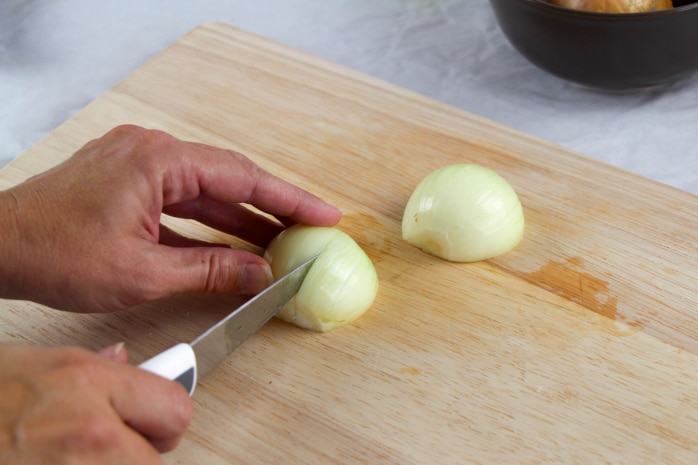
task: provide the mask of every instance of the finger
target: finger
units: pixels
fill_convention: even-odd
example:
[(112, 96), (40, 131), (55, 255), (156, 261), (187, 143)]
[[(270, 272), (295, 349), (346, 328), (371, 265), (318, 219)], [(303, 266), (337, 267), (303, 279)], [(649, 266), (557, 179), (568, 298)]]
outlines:
[[(251, 178), (256, 181), (249, 192), (245, 201), (264, 211), (277, 217), (286, 219), (296, 223), (320, 226), (333, 226), (338, 223), (341, 218), (341, 212), (335, 207), (325, 202), (316, 196), (265, 171), (255, 166), (252, 172), (257, 174)], [(226, 194), (215, 190), (214, 194)], [(212, 183), (215, 189), (216, 184)]]
[(133, 429), (148, 439), (151, 444), (161, 452), (165, 452), (175, 447), (186, 430), (191, 420), (192, 412), (192, 404), (191, 399), (186, 391), (180, 384), (138, 368), (128, 365), (116, 365), (110, 372), (108, 387), (111, 403), (121, 419)]
[[(118, 464), (163, 465), (162, 453), (173, 449), (175, 445), (165, 444), (158, 440), (154, 441), (128, 425), (110, 405), (95, 404), (94, 399), (84, 400), (80, 407), (73, 405), (69, 412), (56, 415), (60, 410), (65, 410), (65, 405), (54, 405), (51, 414), (57, 416), (44, 418), (43, 436), (48, 438), (36, 449), (44, 449), (51, 461), (35, 463)], [(59, 432), (47, 430), (49, 428), (60, 429)], [(65, 398), (61, 401), (70, 401)]]
[(180, 293), (226, 294), (247, 295), (254, 295), (266, 288), (274, 281), (269, 264), (261, 257), (249, 252), (227, 248), (196, 247), (183, 249), (171, 248), (162, 248), (159, 252), (158, 263), (152, 263), (153, 273), (159, 273), (157, 281), (162, 287), (158, 294), (158, 298)]
[[(117, 463), (161, 463), (153, 447), (162, 452), (169, 450), (180, 440), (191, 419), (192, 410), (191, 399), (186, 391), (180, 384), (126, 364), (114, 362), (100, 355), (81, 349), (70, 347), (51, 348), (10, 346), (1, 349), (7, 349), (23, 362), (19, 368), (21, 377), (37, 377), (42, 381), (34, 385), (41, 387), (46, 402), (34, 414), (56, 420), (46, 422), (46, 426), (59, 425), (62, 433), (48, 437), (74, 438), (71, 443), (76, 444), (87, 452), (95, 447), (106, 452), (110, 450), (121, 457), (125, 455), (142, 459), (133, 462), (121, 459)], [(63, 440), (57, 450), (64, 446), (73, 447)], [(51, 407), (52, 399), (59, 402)]]
[[(66, 359), (69, 363), (77, 356), (73, 354), (82, 354), (83, 356), (92, 357), (93, 353), (82, 348), (69, 346), (61, 346), (47, 349), (41, 346), (17, 344), (0, 343), (0, 366), (2, 370), (1, 374), (6, 377), (23, 376), (29, 373), (40, 373), (51, 370), (66, 364)], [(26, 363), (17, 363), (17, 360), (21, 360)], [(107, 350), (114, 350), (113, 345), (112, 347)]]
[(332, 226), (340, 221), (341, 211), (312, 194), (265, 171), (242, 154), (195, 143), (182, 143), (171, 148), (180, 158), (180, 162), (172, 166), (163, 180), (164, 204), (169, 205), (194, 198), (200, 194), (225, 204), (248, 203), (265, 212), (280, 217), (286, 217), (293, 221), (311, 225)]
[(218, 230), (235, 236), (260, 247), (266, 247), (272, 239), (284, 229), (284, 225), (270, 218), (257, 213), (239, 204), (225, 204), (206, 197), (199, 197), (192, 200), (168, 206), (163, 210), (166, 214), (182, 218), (192, 219)]
[[(154, 440), (143, 435), (139, 432), (129, 428), (124, 435), (124, 439), (123, 446), (119, 448), (117, 457), (112, 461), (107, 460), (103, 463), (151, 465), (163, 465), (165, 463), (161, 454), (173, 450), (179, 442), (179, 440), (173, 444), (165, 444), (158, 440)], [(84, 462), (87, 463), (95, 463), (93, 462)]]

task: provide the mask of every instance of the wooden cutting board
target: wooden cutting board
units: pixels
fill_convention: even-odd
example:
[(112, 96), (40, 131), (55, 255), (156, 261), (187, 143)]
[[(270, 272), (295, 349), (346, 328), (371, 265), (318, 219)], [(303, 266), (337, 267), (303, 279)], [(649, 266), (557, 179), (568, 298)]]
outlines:
[[(380, 292), (371, 310), (354, 324), (328, 334), (307, 332), (274, 320), (200, 383), (195, 395), (195, 419), (180, 448), (166, 456), (167, 463), (246, 464), (299, 463), (307, 464), (620, 463), (634, 464), (697, 463), (698, 446), (698, 198), (604, 164), (378, 80), (222, 24), (206, 24), (186, 36), (88, 106), (0, 172), (0, 188), (7, 188), (65, 159), (87, 141), (124, 122), (169, 131), (178, 137), (242, 151), (265, 168), (337, 204), (345, 213), (339, 227), (353, 236), (373, 259), (380, 277)], [(526, 238), (513, 252), (486, 262), (459, 265), (434, 258), (400, 240), (400, 217), (410, 193), (424, 176), (440, 166), (468, 161), (491, 167), (507, 178), (521, 196), (527, 222)], [(112, 315), (72, 315), (24, 302), (0, 301), (1, 340), (45, 344), (75, 344), (94, 349), (125, 340), (135, 364), (176, 342), (191, 340), (240, 301), (229, 298), (181, 297)], [(206, 239), (226, 238), (198, 225), (182, 221), (171, 224), (186, 233)]]

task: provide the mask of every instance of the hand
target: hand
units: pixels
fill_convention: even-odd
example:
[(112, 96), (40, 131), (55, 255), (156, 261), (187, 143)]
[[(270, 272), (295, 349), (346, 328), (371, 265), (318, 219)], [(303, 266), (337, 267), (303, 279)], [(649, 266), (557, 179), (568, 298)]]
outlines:
[[(241, 154), (200, 144), (184, 142), (164, 133), (131, 126), (122, 126), (87, 144), (67, 161), (7, 191), (0, 192), (0, 229), (5, 237), (0, 242), (0, 297), (32, 300), (52, 307), (79, 312), (104, 312), (120, 310), (178, 293), (224, 293), (255, 294), (271, 283), (271, 271), (264, 259), (252, 253), (195, 241), (180, 236), (160, 224), (161, 213), (195, 220), (263, 247), (288, 224), (297, 223), (332, 226), (340, 220), (341, 212), (305, 191), (267, 173)], [(279, 223), (245, 208), (243, 202), (277, 217)]]
[(190, 421), (192, 413), (191, 399), (181, 385), (126, 364), (126, 352), (115, 347), (108, 348), (100, 355), (74, 348), (43, 348), (0, 344), (0, 463), (9, 465), (48, 463), (94, 464), (163, 464), (160, 453), (170, 451), (177, 445)]

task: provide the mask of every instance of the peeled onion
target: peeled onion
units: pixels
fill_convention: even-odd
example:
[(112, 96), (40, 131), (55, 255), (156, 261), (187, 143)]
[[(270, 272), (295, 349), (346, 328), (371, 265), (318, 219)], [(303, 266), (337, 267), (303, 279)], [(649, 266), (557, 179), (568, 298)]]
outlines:
[(458, 164), (444, 167), (432, 172), (418, 185), (407, 203), (402, 220), (402, 237), (409, 243), (433, 255), (455, 262), (471, 262), (492, 258), (513, 249), (522, 240), (524, 229), (524, 217), (522, 207), (516, 192), (500, 175), (490, 169), (474, 164)]
[(276, 314), (278, 318), (303, 328), (324, 332), (343, 326), (357, 319), (371, 306), (378, 290), (378, 277), (372, 262), (362, 249), (350, 236), (336, 228), (295, 225), (283, 231), (272, 240), (264, 255), (265, 259), (270, 263), (273, 275), (278, 279), (312, 257), (319, 255), (309, 270), (299, 292)]

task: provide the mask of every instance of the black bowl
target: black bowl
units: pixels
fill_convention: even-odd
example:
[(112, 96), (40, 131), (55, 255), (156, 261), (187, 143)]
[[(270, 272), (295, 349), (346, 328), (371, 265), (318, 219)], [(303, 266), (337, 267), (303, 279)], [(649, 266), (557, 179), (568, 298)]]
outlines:
[(512, 45), (533, 64), (561, 78), (587, 86), (612, 90), (626, 90), (656, 86), (682, 79), (698, 69), (698, 4), (688, 0), (675, 0), (673, 9), (642, 13), (614, 14), (579, 11), (553, 5), (544, 0), (490, 0), (500, 27)]

